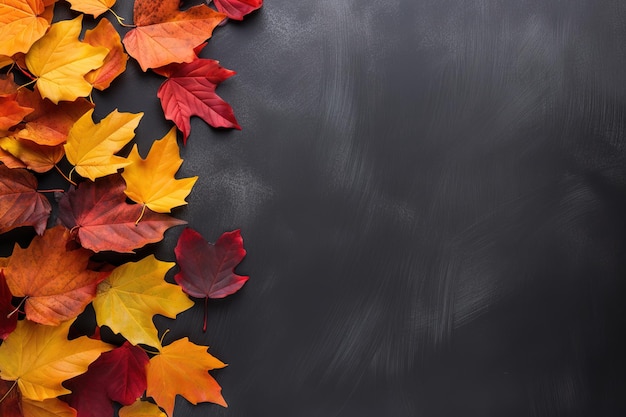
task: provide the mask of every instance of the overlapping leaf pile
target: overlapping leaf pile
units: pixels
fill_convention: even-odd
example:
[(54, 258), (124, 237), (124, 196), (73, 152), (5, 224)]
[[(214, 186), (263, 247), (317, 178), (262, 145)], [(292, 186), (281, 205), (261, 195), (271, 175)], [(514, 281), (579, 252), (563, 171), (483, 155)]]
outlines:
[[(204, 299), (206, 331), (206, 300), (236, 293), (249, 278), (233, 272), (245, 255), (240, 231), (226, 232), (212, 245), (192, 228), (183, 229), (175, 249), (176, 263), (161, 261), (151, 254), (137, 261), (117, 264), (94, 261), (94, 253), (131, 253), (147, 244), (161, 241), (167, 229), (187, 223), (172, 215), (172, 210), (184, 204), (198, 177), (176, 178), (181, 163), (176, 131), (185, 145), (190, 133), (190, 118), (197, 115), (213, 127), (241, 129), (230, 106), (215, 93), (216, 87), (235, 73), (199, 55), (215, 28), (229, 19), (239, 20), (262, 5), (262, 0), (213, 0), (214, 9), (205, 3), (180, 11), (178, 0), (134, 0), (133, 25), (121, 38), (123, 19), (113, 12), (114, 0), (68, 0), (75, 18), (53, 22), (56, 0), (0, 0), (0, 161), (0, 234), (19, 228), (34, 230), (35, 236), (25, 248), (16, 243), (10, 257), (0, 259), (0, 415), (4, 417), (113, 417), (115, 403), (121, 404), (120, 417), (173, 416), (176, 395), (181, 395), (191, 403), (210, 402), (226, 406), (219, 384), (208, 372), (226, 365), (186, 337), (164, 345), (152, 320), (158, 314), (172, 319), (195, 304), (193, 299)], [(165, 117), (176, 125), (162, 138), (155, 141), (144, 159), (135, 145), (127, 156), (119, 152), (132, 141), (143, 114), (114, 111), (100, 120), (94, 120), (93, 88), (103, 91), (126, 69), (129, 54), (146, 71), (150, 70), (166, 78), (158, 92)], [(56, 193), (58, 205), (37, 186), (41, 175), (61, 175), (72, 185)], [(96, 334), (70, 336), (73, 322), (95, 310)], [(104, 326), (123, 336), (124, 344), (117, 345), (101, 340), (99, 329)], [(98, 23), (88, 31), (83, 26), (83, 14), (91, 15)], [(176, 284), (165, 281), (166, 274), (177, 265)], [(59, 162), (73, 166), (69, 172), (62, 172)], [(56, 209), (56, 225), (49, 220)]]

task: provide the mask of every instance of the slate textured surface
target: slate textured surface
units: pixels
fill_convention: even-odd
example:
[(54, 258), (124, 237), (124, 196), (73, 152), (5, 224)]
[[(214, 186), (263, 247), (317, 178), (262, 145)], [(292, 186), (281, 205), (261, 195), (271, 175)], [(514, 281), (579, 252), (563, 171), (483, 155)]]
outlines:
[[(322, 0), (311, 2), (267, 0), (263, 9), (243, 22), (219, 27), (203, 54), (238, 72), (216, 90), (234, 107), (243, 131), (215, 131), (194, 118), (180, 176), (200, 175), (187, 207), (174, 212), (213, 242), (223, 231), (241, 228), (248, 254), (238, 271), (251, 277), (241, 293), (210, 305), (209, 330), (202, 334), (202, 302), (175, 322), (158, 320), (160, 329), (171, 328), (164, 342), (188, 335), (230, 366), (213, 374), (222, 386), (229, 409), (207, 404), (192, 406), (179, 398), (174, 417), (319, 417), (626, 416), (626, 276), (626, 130), (626, 2), (619, 0), (379, 0)], [(132, 66), (110, 91), (96, 96), (100, 118), (113, 109), (147, 112), (136, 135), (142, 152), (169, 129), (155, 97), (161, 78)], [(157, 257), (171, 261), (178, 228), (158, 248)], [(130, 16), (130, 3), (115, 6), (121, 15)]]

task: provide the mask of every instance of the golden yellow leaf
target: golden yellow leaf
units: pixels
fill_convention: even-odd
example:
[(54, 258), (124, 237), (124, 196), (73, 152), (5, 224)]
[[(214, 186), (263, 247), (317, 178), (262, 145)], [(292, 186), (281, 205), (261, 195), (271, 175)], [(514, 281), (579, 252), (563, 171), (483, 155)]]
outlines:
[(66, 403), (56, 398), (53, 398), (42, 401), (35, 401), (27, 399), (22, 399), (22, 411), (24, 417), (75, 417), (78, 413)]
[(31, 73), (38, 77), (36, 85), (42, 97), (50, 99), (55, 104), (62, 100), (73, 101), (79, 97), (88, 96), (92, 88), (91, 84), (84, 79), (85, 74), (92, 70), (102, 66), (109, 49), (103, 47), (95, 47), (78, 40), (82, 26), (82, 14), (74, 19), (62, 21), (52, 24), (49, 31), (33, 45), (26, 55), (26, 64)]
[(131, 405), (120, 408), (119, 413), (119, 417), (168, 417), (165, 413), (159, 409), (159, 407), (152, 403), (144, 401), (138, 399), (135, 403), (131, 404)]
[(115, 173), (119, 169), (128, 165), (132, 162), (114, 154), (133, 139), (135, 130), (144, 113), (122, 113), (115, 110), (108, 115), (97, 124), (93, 124), (92, 117), (93, 109), (86, 113), (73, 125), (68, 134), (67, 142), (64, 146), (68, 161), (73, 165), (78, 174), (93, 181), (97, 178)]
[(116, 0), (67, 0), (71, 5), (71, 9), (74, 10), (97, 17), (103, 13), (107, 11), (115, 4)]
[(97, 323), (101, 326), (106, 325), (116, 333), (120, 333), (132, 344), (144, 344), (158, 348), (160, 344), (157, 330), (152, 320), (154, 314), (160, 314), (170, 318), (175, 318), (177, 314), (193, 306), (193, 302), (183, 293), (181, 287), (166, 282), (164, 278), (167, 273), (176, 263), (159, 261), (151, 255), (139, 261), (123, 264), (115, 269), (107, 279), (99, 284), (96, 298), (93, 302)]
[(207, 371), (225, 367), (225, 364), (207, 352), (207, 347), (194, 344), (184, 337), (162, 348), (159, 354), (150, 359), (147, 369), (147, 395), (152, 397), (160, 407), (164, 409), (168, 416), (172, 416), (175, 402), (175, 398), (177, 394), (181, 395), (191, 403), (195, 405), (201, 402), (212, 402), (227, 407), (226, 403), (221, 394), (221, 387)]
[(43, 0), (0, 0), (0, 54), (9, 57), (20, 52), (24, 53), (28, 51), (34, 43), (43, 36), (50, 25), (46, 19), (41, 16), (44, 12), (45, 8)]
[(15, 331), (10, 334), (0, 346), (0, 378), (7, 381), (17, 381), (22, 397), (37, 401), (41, 401), (71, 392), (60, 384), (68, 379), (86, 372), (90, 363), (97, 359), (100, 353), (110, 350), (114, 347), (98, 340), (94, 340), (84, 336), (71, 340), (66, 339), (72, 320), (66, 321), (57, 326), (49, 326), (34, 323), (28, 320), (20, 320)]
[(168, 213), (175, 207), (187, 204), (185, 200), (197, 180), (197, 176), (180, 179), (176, 179), (175, 175), (183, 161), (179, 155), (179, 149), (176, 139), (176, 129), (172, 128), (163, 138), (154, 142), (146, 158), (142, 159), (135, 144), (127, 159), (133, 163), (125, 168), (122, 175), (127, 184), (126, 195), (132, 200), (138, 203), (143, 204), (155, 212)]

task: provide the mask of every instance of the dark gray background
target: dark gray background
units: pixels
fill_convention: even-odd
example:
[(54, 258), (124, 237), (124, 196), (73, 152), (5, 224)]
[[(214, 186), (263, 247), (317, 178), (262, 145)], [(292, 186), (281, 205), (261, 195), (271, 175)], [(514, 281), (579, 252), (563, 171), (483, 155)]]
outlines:
[[(180, 176), (200, 175), (187, 206), (174, 212), (212, 242), (224, 231), (241, 228), (248, 255), (237, 271), (252, 277), (239, 294), (210, 304), (209, 330), (202, 334), (202, 302), (175, 321), (157, 319), (160, 330), (171, 329), (164, 343), (186, 335), (230, 365), (213, 374), (222, 386), (228, 409), (211, 404), (192, 406), (179, 397), (174, 417), (505, 416), (626, 416), (625, 259), (626, 162), (624, 144), (626, 99), (626, 2), (619, 0), (324, 0), (316, 1), (268, 0), (262, 9), (242, 22), (219, 27), (202, 54), (239, 73), (216, 90), (232, 105), (243, 131), (217, 131), (194, 118)], [(155, 94), (163, 78), (142, 72), (134, 62), (109, 91), (95, 95), (97, 118), (114, 109), (147, 112), (136, 134), (142, 153), (169, 129)], [(168, 232), (165, 242), (140, 251), (139, 258), (156, 249), (158, 258), (170, 261), (181, 227)], [(132, 2), (120, 1), (115, 10), (130, 18)]]

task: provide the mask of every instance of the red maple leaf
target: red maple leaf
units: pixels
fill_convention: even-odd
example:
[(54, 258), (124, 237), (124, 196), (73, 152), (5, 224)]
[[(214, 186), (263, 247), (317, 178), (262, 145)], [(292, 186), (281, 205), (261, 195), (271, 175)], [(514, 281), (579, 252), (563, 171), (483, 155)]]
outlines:
[(213, 0), (215, 5), (220, 12), (226, 14), (230, 19), (239, 20), (243, 20), (243, 17), (248, 14), (255, 10), (259, 9), (263, 5), (263, 0)]
[(11, 169), (4, 165), (0, 165), (0, 234), (18, 227), (25, 226), (33, 226), (36, 232), (41, 235), (45, 230), (51, 210), (51, 205), (44, 195), (36, 191), (37, 185), (37, 181), (34, 175), (24, 169), (19, 168)]
[(202, 330), (206, 331), (206, 303), (209, 298), (223, 298), (238, 291), (250, 277), (235, 274), (234, 269), (243, 259), (246, 254), (243, 244), (243, 240), (239, 230), (223, 233), (215, 244), (208, 243), (198, 232), (190, 228), (186, 228), (182, 233), (175, 248), (176, 261), (181, 270), (173, 277), (182, 288), (184, 292), (193, 297), (205, 299), (205, 318)]
[(183, 134), (183, 143), (186, 143), (190, 130), (190, 117), (195, 116), (202, 118), (205, 122), (214, 127), (232, 128), (241, 129), (235, 117), (231, 106), (215, 93), (216, 87), (223, 81), (235, 75), (234, 71), (226, 69), (220, 66), (216, 60), (197, 58), (190, 63), (172, 64), (157, 69), (154, 71), (168, 78), (159, 88), (157, 95), (161, 101), (162, 107), (166, 118), (173, 121)]
[(113, 416), (112, 400), (127, 405), (133, 404), (143, 393), (147, 388), (146, 369), (149, 359), (144, 350), (137, 346), (133, 346), (129, 342), (125, 342), (122, 346), (108, 352), (102, 353), (100, 357), (90, 365), (86, 373), (69, 380), (63, 384), (73, 392), (65, 398), (69, 405), (77, 410), (77, 417), (92, 417)]
[(0, 339), (4, 340), (17, 326), (17, 315), (14, 307), (11, 302), (13, 297), (9, 289), (4, 275), (4, 271), (0, 269)]
[(180, 220), (164, 214), (156, 213), (139, 204), (128, 204), (124, 193), (125, 185), (124, 181), (120, 175), (110, 175), (93, 182), (83, 182), (78, 187), (67, 192), (59, 202), (59, 220), (67, 227), (72, 229), (72, 233), (83, 247), (98, 252), (103, 251), (130, 252), (147, 244), (162, 241), (165, 230), (177, 225), (186, 224), (186, 221)]

